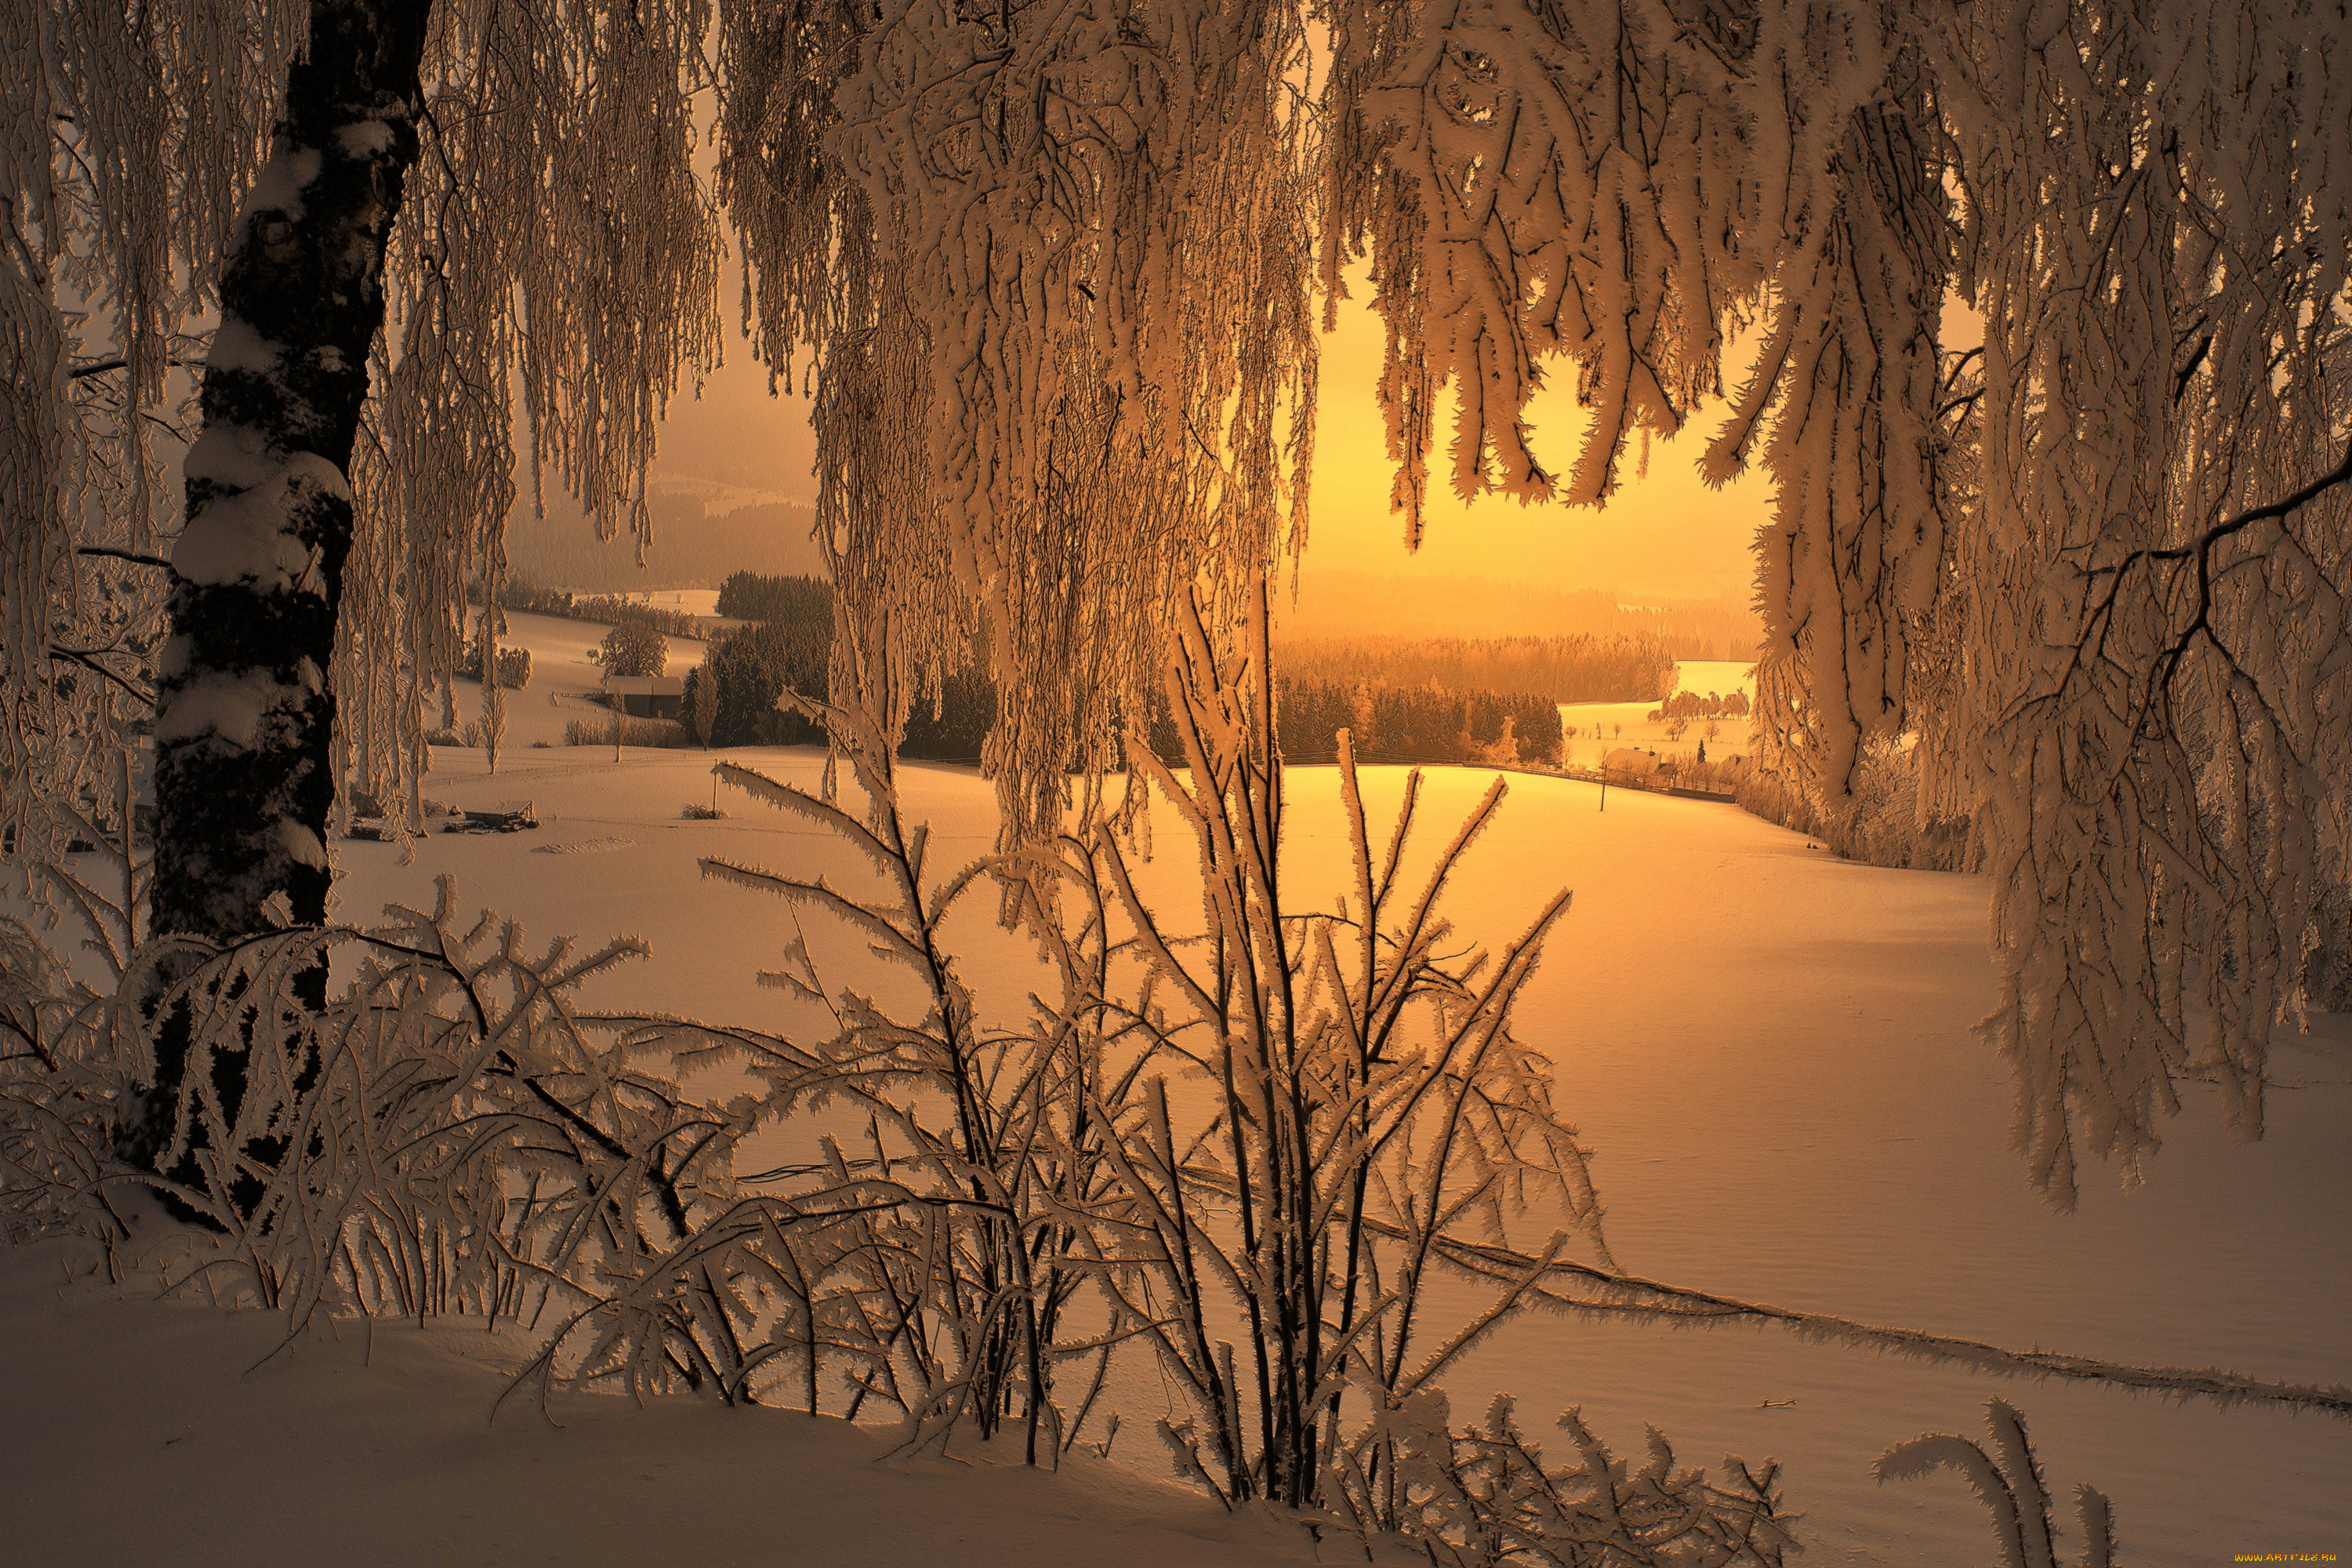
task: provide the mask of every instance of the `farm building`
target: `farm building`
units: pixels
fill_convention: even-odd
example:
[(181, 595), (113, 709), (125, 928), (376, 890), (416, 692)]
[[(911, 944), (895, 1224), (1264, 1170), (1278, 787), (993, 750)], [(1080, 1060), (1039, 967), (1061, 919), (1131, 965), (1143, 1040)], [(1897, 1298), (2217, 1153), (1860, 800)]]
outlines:
[(625, 677), (607, 674), (603, 680), (607, 703), (631, 716), (675, 719), (682, 715), (684, 682), (681, 677)]
[(1607, 752), (1602, 762), (1602, 771), (1611, 777), (1631, 780), (1659, 781), (1670, 780), (1678, 771), (1678, 761), (1672, 757), (1661, 758), (1654, 752), (1630, 747), (1622, 747)]

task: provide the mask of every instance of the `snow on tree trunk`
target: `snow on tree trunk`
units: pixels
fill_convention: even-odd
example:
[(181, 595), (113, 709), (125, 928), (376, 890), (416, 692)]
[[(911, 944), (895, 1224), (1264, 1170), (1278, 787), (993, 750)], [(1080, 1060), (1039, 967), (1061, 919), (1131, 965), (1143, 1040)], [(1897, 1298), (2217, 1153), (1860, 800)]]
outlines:
[(368, 387), (368, 360), (383, 319), (383, 258), (406, 172), (417, 153), (418, 68), (429, 6), (415, 0), (316, 0), (310, 58), (293, 66), (271, 156), (246, 205), (221, 289), (222, 321), (207, 363), (202, 402), (205, 432), (186, 460), (188, 524), (173, 552), (172, 638), (163, 654), (157, 717), (159, 843), (153, 915), (157, 931), (226, 941), (274, 924), (265, 907), (283, 894), (283, 920), (321, 921), (330, 876), (324, 837), (334, 788), (328, 759), (335, 701), (327, 680), (352, 518), (347, 472)]
[[(188, 521), (173, 552), (172, 636), (161, 658), (155, 738), (158, 826), (152, 923), (158, 933), (226, 942), (278, 923), (322, 922), (331, 874), (324, 838), (333, 801), (331, 661), (353, 506), (346, 476), (368, 389), (368, 361), (383, 320), (383, 257), (407, 170), (416, 159), (419, 66), (429, 7), (423, 0), (314, 0), (309, 56), (292, 66), (270, 155), (240, 216), (220, 290), (222, 316), (203, 381), (204, 433), (185, 460)], [(174, 1086), (178, 1062), (162, 1059), (146, 1135), (160, 1140), (153, 1115)]]

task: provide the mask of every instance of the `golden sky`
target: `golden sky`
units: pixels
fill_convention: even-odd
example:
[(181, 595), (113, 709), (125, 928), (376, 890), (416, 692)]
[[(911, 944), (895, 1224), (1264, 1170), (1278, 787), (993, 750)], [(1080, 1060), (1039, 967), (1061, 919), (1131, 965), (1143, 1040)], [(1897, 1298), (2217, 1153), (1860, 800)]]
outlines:
[[(1493, 498), (1464, 504), (1440, 479), (1429, 498), (1425, 540), (1417, 556), (1403, 548), (1402, 520), (1389, 512), (1390, 467), (1374, 390), (1382, 353), (1381, 326), (1365, 303), (1369, 289), (1359, 277), (1337, 330), (1324, 339), (1308, 567), (1403, 575), (1423, 574), (1531, 579), (1565, 589), (1613, 589), (1631, 598), (1749, 596), (1752, 569), (1749, 545), (1770, 510), (1769, 484), (1754, 476), (1713, 491), (1697, 478), (1693, 465), (1719, 416), (1704, 411), (1676, 442), (1654, 444), (1646, 477), (1634, 477), (1630, 453), (1626, 481), (1604, 509), (1533, 505)], [(747, 341), (730, 334), (726, 364), (707, 382), (698, 401), (688, 395), (674, 405), (664, 429), (656, 476), (703, 479), (803, 500), (814, 499), (814, 441), (803, 399), (772, 396)], [(1569, 469), (1582, 423), (1564, 365), (1532, 411), (1538, 455), (1556, 474)]]
[[(1368, 305), (1370, 285), (1360, 277), (1349, 279), (1357, 299), (1342, 303), (1339, 327), (1324, 340), (1307, 566), (1402, 575), (1411, 573), (1541, 580), (1560, 589), (1614, 589), (1628, 598), (1729, 596), (1746, 603), (1752, 584), (1751, 542), (1771, 511), (1770, 486), (1755, 476), (1714, 491), (1698, 478), (1694, 466), (1720, 417), (1717, 411), (1703, 411), (1674, 443), (1653, 443), (1646, 477), (1636, 470), (1637, 449), (1627, 454), (1620, 489), (1602, 509), (1535, 504), (1492, 497), (1465, 504), (1444, 480), (1442, 448), (1452, 424), (1450, 409), (1442, 418), (1423, 544), (1416, 554), (1404, 547), (1402, 518), (1388, 511), (1391, 469), (1386, 455), (1384, 421), (1373, 395), (1384, 351), (1381, 327)], [(1530, 410), (1538, 457), (1551, 473), (1566, 475), (1587, 420), (1573, 398), (1571, 369), (1562, 363)]]

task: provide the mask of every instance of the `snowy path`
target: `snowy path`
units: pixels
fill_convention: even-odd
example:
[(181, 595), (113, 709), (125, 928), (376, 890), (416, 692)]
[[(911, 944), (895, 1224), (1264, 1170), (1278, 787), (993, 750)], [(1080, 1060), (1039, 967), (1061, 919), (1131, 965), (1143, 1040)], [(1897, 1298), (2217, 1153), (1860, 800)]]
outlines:
[[(1521, 1016), (1554, 1055), (1561, 1098), (1593, 1148), (1617, 1255), (1630, 1271), (1737, 1296), (2031, 1348), (2321, 1383), (2352, 1383), (2352, 1019), (2326, 1018), (2278, 1051), (2270, 1138), (2251, 1149), (2228, 1146), (2199, 1091), (2137, 1191), (2095, 1176), (2077, 1215), (2047, 1214), (2006, 1148), (2006, 1076), (1969, 1028), (1993, 999), (1978, 882), (1843, 864), (1732, 808), (1613, 791), (1603, 814), (1591, 785), (1517, 776), (1501, 821), (1474, 852), (1454, 907), (1471, 935), (1506, 939), (1556, 885), (1578, 893)], [(1987, 1556), (1982, 1510), (1951, 1478), (1876, 1488), (1866, 1467), (1884, 1447), (1928, 1428), (1976, 1434), (1984, 1399), (1999, 1393), (2026, 1409), (2056, 1492), (2087, 1480), (2114, 1496), (2127, 1561), (2143, 1568), (2227, 1562), (2233, 1552), (2352, 1548), (2352, 1426), (2259, 1411), (2186, 1407), (2102, 1389), (2003, 1383), (1749, 1330), (1665, 1330), (1537, 1319), (1509, 1329), (1452, 1386), (1458, 1415), (1476, 1415), (1496, 1391), (1515, 1393), (1531, 1431), (1575, 1403), (1623, 1450), (1654, 1421), (1692, 1463), (1777, 1455), (1815, 1563), (1952, 1564)], [(693, 858), (710, 852), (771, 864), (846, 864), (826, 841), (734, 797), (727, 822), (681, 822), (681, 805), (709, 798), (707, 762), (698, 753), (518, 752), (489, 780), (470, 752), (443, 751), (430, 788), (462, 805), (530, 795), (551, 826), (536, 836), (428, 840), (405, 868), (392, 846), (342, 845), (345, 912), (362, 915), (389, 896), (425, 898), (435, 871), (456, 870), (467, 896), (524, 918), (537, 933), (646, 934), (656, 956), (607, 982), (605, 1002), (782, 1027), (777, 994), (751, 984), (782, 942), (780, 905), (700, 881)], [(1289, 873), (1301, 896), (1339, 889), (1345, 852), (1331, 769), (1293, 772)], [(908, 808), (939, 823), (943, 849), (984, 850), (993, 825), (987, 786), (965, 769), (909, 768)], [(1444, 768), (1429, 774), (1424, 834), (1448, 832), (1492, 775)], [(734, 753), (786, 776), (814, 779), (814, 752)], [(1402, 769), (1367, 770), (1374, 819), (1402, 788)], [(999, 948), (982, 984), (1018, 983), (1023, 964)], [(616, 839), (595, 853), (541, 855), (541, 845)], [(1171, 829), (1157, 875), (1181, 871)]]

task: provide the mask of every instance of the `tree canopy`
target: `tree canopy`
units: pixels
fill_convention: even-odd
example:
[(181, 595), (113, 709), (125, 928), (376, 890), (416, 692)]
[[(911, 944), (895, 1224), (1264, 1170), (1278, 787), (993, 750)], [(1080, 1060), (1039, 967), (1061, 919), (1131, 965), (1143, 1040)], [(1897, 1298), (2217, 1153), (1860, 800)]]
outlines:
[[(1916, 735), (1923, 810), (1973, 820), (1985, 849), (2004, 996), (1993, 1030), (2020, 1073), (2020, 1133), (2046, 1186), (2069, 1196), (2079, 1152), (2137, 1159), (2184, 1074), (2220, 1083), (2234, 1127), (2259, 1132), (2265, 1042), (2332, 934), (2317, 914), (2345, 878), (2347, 371), (2352, 368), (2352, 61), (2340, 3), (2203, 0), (1132, 0), (1090, 8), (921, 0), (732, 0), (694, 5), (433, 4), (410, 194), (385, 264), (392, 304), (352, 479), (358, 518), (336, 669), (351, 779), (378, 785), (418, 755), (422, 705), (455, 663), (467, 581), (499, 577), (517, 388), (531, 448), (609, 529), (646, 523), (641, 481), (663, 400), (713, 352), (720, 215), (736, 226), (759, 353), (816, 397), (820, 535), (840, 593), (835, 697), (861, 693), (893, 725), (984, 636), (1000, 697), (987, 752), (1016, 837), (1057, 820), (1077, 768), (1115, 761), (1118, 714), (1145, 711), (1176, 603), (1198, 578), (1234, 596), (1306, 543), (1318, 331), (1362, 261), (1390, 342), (1381, 379), (1402, 526), (1416, 539), (1428, 483), (1571, 505), (1605, 503), (1648, 438), (1718, 419), (1704, 466), (1716, 479), (1760, 465), (1779, 491), (1759, 552), (1765, 762), (1835, 810), (1873, 740)], [(142, 429), (205, 315), (302, 12), (222, 0), (120, 14), (50, 0), (5, 29), (8, 506), (6, 659), (15, 780), (82, 774), (136, 709), (138, 557), (163, 549)], [(1591, 420), (1564, 474), (1537, 459), (1530, 399), (1566, 374)], [(715, 185), (698, 179), (697, 94), (717, 83)], [(1953, 352), (1942, 326), (1955, 305), (1982, 319), (1982, 344)]]

